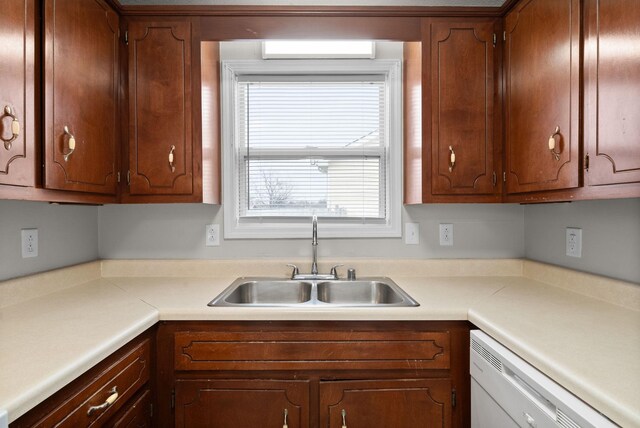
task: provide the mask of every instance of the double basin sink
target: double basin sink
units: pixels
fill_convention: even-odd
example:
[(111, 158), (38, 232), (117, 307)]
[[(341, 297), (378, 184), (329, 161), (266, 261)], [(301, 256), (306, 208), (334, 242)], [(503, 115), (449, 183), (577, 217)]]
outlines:
[(267, 307), (271, 306), (292, 307), (304, 307), (308, 306), (325, 307), (347, 306), (352, 307), (387, 307), (420, 306), (417, 302), (389, 278), (379, 277), (354, 280), (292, 280), (268, 278), (239, 278), (218, 296), (210, 302), (208, 306), (245, 307)]

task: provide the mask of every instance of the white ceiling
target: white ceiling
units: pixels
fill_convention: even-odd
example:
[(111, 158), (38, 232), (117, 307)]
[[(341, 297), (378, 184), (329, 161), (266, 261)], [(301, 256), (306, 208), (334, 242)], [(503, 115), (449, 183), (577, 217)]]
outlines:
[(237, 6), (253, 5), (264, 6), (274, 5), (283, 6), (438, 6), (465, 7), (463, 6), (482, 7), (501, 7), (505, 0), (119, 0), (122, 5), (214, 5)]

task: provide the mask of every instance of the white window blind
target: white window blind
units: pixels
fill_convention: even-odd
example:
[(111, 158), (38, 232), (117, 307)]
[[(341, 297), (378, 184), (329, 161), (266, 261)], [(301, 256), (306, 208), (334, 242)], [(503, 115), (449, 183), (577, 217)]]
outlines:
[(238, 78), (236, 89), (235, 129), (238, 195), (237, 208), (240, 221), (258, 217), (308, 217), (312, 215), (337, 219), (360, 219), (364, 221), (385, 221), (387, 214), (387, 110), (385, 75), (243, 75)]

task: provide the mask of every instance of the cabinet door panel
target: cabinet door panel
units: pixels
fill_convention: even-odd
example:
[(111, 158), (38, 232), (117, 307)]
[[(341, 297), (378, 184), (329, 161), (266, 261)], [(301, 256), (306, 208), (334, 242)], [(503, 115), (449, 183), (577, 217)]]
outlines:
[(130, 195), (166, 194), (191, 194), (193, 190), (193, 164), (191, 82), (191, 25), (190, 21), (174, 22), (159, 22), (133, 21), (129, 28), (129, 93), (130, 115)]
[(0, 45), (2, 49), (0, 53), (0, 132), (0, 183), (23, 186), (35, 186), (34, 119), (34, 23), (35, 16), (34, 0), (13, 0), (3, 4), (0, 16)]
[[(522, 0), (506, 18), (506, 38), (505, 61), (506, 83), (506, 142), (507, 164), (507, 192), (512, 193), (570, 188), (579, 186), (578, 116), (579, 112), (579, 74), (580, 2), (576, 0)], [(559, 132), (555, 137), (555, 150), (559, 155), (557, 160), (549, 148), (549, 141), (557, 127)]]
[(254, 380), (176, 380), (176, 428), (196, 428), (200, 427), (217, 428), (241, 428), (270, 427), (279, 428), (283, 426), (285, 408), (288, 414), (287, 421), (290, 428), (309, 428), (309, 381)]
[(587, 0), (585, 11), (586, 24), (585, 39), (585, 140), (586, 150), (589, 155), (589, 168), (584, 180), (590, 185), (640, 182), (640, 55), (637, 50), (640, 45), (640, 8), (636, 0)]
[(320, 427), (339, 428), (343, 425), (342, 413), (344, 409), (346, 426), (350, 428), (424, 427), (450, 427), (451, 423), (450, 381), (446, 379), (409, 379), (403, 380), (340, 381), (336, 382), (320, 382)]
[[(433, 179), (432, 190), (434, 194), (485, 194), (495, 192), (493, 174), (495, 170), (493, 140), (494, 100), (494, 71), (493, 22), (466, 22), (462, 23), (438, 22), (432, 25), (431, 37), (432, 107), (432, 154)], [(451, 163), (451, 156), (455, 154), (455, 163)]]
[(119, 17), (103, 0), (45, 0), (45, 188), (114, 194), (116, 190), (116, 143), (118, 124), (117, 110)]

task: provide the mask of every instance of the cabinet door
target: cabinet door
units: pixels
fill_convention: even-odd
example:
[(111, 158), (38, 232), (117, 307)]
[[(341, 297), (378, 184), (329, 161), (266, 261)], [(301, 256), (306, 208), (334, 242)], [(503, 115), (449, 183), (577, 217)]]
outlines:
[(589, 156), (589, 163), (585, 178), (586, 185), (594, 185), (640, 182), (640, 55), (637, 50), (640, 45), (640, 6), (636, 0), (588, 0), (585, 5), (586, 32), (585, 36), (585, 149)]
[(494, 113), (495, 75), (496, 69), (493, 41), (494, 23), (490, 21), (448, 22), (439, 21), (431, 24), (431, 74), (432, 126), (432, 194), (489, 194), (496, 191), (496, 154), (494, 150)]
[(451, 427), (451, 388), (449, 379), (409, 379), (403, 380), (340, 381), (320, 383), (320, 427), (341, 428), (344, 424), (349, 428), (427, 427)]
[(35, 186), (34, 119), (34, 23), (35, 17), (34, 0), (13, 0), (3, 3), (0, 15), (0, 45), (2, 49), (0, 53), (0, 183), (23, 186)]
[(110, 428), (151, 428), (151, 393), (149, 389), (147, 389), (130, 403), (126, 404), (114, 418), (105, 425)]
[(118, 82), (119, 16), (102, 0), (45, 0), (45, 32), (44, 36), (45, 68), (44, 85), (45, 107), (45, 157), (45, 188), (97, 193), (116, 194), (116, 142), (118, 126), (117, 102)]
[(191, 25), (190, 21), (168, 22), (132, 21), (129, 26), (129, 90), (130, 122), (129, 143), (130, 195), (170, 195), (191, 194), (193, 189), (192, 101), (191, 96)]
[(572, 188), (579, 186), (579, 150), (578, 146), (580, 38), (580, 0), (521, 0), (507, 16), (505, 24), (506, 122), (507, 193), (513, 193)]
[(176, 428), (196, 428), (200, 427), (229, 428), (283, 428), (286, 413), (288, 428), (309, 428), (309, 381), (257, 380), (250, 380), (177, 380), (175, 388), (175, 406)]

